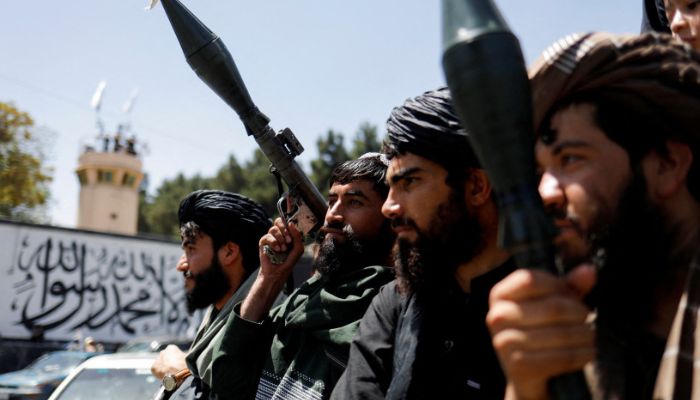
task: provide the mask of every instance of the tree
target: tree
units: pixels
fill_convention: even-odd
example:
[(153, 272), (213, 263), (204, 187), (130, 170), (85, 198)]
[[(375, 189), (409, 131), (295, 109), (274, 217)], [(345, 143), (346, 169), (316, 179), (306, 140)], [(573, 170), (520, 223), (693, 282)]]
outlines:
[(48, 184), (52, 181), (51, 170), (44, 163), (45, 158), (41, 144), (32, 131), (34, 127), (34, 122), (28, 113), (18, 110), (13, 104), (0, 102), (0, 217), (28, 221), (35, 221), (39, 220), (49, 197), (49, 191)]
[(249, 197), (262, 204), (271, 216), (274, 215), (278, 193), (274, 177), (269, 171), (270, 163), (260, 150), (256, 149), (251, 160), (241, 166), (232, 154), (226, 162), (213, 177), (204, 177), (197, 175), (190, 178), (181, 173), (172, 179), (164, 180), (158, 188), (154, 196), (147, 196), (145, 189), (140, 195), (139, 222), (139, 232), (143, 234), (151, 234), (162, 235), (173, 238), (179, 238), (179, 230), (177, 212), (181, 200), (191, 192), (200, 189), (207, 189), (222, 190), (239, 193)]
[(264, 154), (260, 149), (256, 149), (251, 160), (245, 163), (246, 182), (246, 186), (241, 190), (241, 194), (245, 195), (258, 202), (265, 208), (271, 217), (276, 215), (276, 204), (279, 197), (277, 182), (274, 176), (270, 171), (271, 164)]
[[(148, 196), (144, 188), (140, 196), (139, 225), (139, 233), (166, 235), (170, 237), (179, 237), (177, 211), (180, 201), (192, 191), (200, 189), (216, 189), (240, 193), (262, 204), (272, 218), (277, 214), (276, 205), (279, 195), (276, 179), (270, 172), (270, 162), (260, 149), (256, 149), (251, 159), (240, 165), (232, 154), (214, 177), (204, 177), (197, 175), (189, 179), (181, 173), (172, 180), (165, 180), (157, 190), (155, 196)], [(311, 180), (323, 194), (327, 191), (330, 174), (333, 168), (343, 162), (371, 151), (379, 151), (380, 144), (377, 138), (377, 127), (368, 123), (362, 123), (358, 129), (353, 140), (353, 150), (349, 153), (344, 146), (344, 138), (342, 134), (331, 129), (317, 140), (318, 158), (311, 162)]]
[(244, 170), (237, 161), (234, 155), (230, 155), (226, 163), (221, 167), (219, 169), (216, 174), (212, 179), (212, 189), (224, 190), (231, 192), (240, 192), (247, 186), (247, 178), (245, 175)]
[(350, 158), (355, 159), (368, 152), (379, 152), (381, 149), (381, 144), (379, 140), (378, 141), (377, 127), (368, 122), (364, 122), (359, 127), (353, 140), (353, 147), (350, 153)]
[(317, 141), (318, 158), (311, 161), (311, 180), (320, 190), (323, 193), (328, 186), (328, 183), (332, 169), (336, 166), (350, 159), (350, 156), (344, 146), (344, 138), (342, 134), (331, 129), (329, 129), (324, 137), (320, 137)]
[(143, 211), (144, 222), (138, 225), (149, 230), (140, 233), (156, 234), (179, 239), (179, 227), (177, 214), (181, 200), (188, 194), (196, 190), (210, 188), (210, 184), (211, 180), (197, 175), (191, 178), (187, 178), (181, 173), (171, 180), (165, 180), (157, 190), (156, 195), (151, 199), (146, 198)]

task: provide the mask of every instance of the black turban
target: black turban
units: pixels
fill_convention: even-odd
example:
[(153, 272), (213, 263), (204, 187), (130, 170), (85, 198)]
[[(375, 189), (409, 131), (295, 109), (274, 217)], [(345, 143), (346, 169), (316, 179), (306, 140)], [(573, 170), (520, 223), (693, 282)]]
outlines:
[(644, 33), (654, 31), (662, 33), (671, 33), (669, 21), (668, 21), (663, 0), (643, 0), (643, 15), (641, 32)]
[(468, 142), (468, 137), (453, 109), (449, 90), (444, 87), (436, 90), (427, 92), (413, 99), (409, 99), (401, 106), (393, 109), (387, 123), (387, 136), (385, 142), (386, 151), (391, 155), (409, 153), (428, 159), (449, 169), (479, 167), (479, 163)]
[(256, 268), (259, 263), (258, 256), (258, 241), (268, 230), (271, 225), (270, 219), (261, 205), (254, 201), (240, 194), (214, 190), (199, 190), (191, 193), (181, 201), (178, 213), (178, 217), (180, 226), (192, 221), (198, 225), (202, 232), (211, 237), (216, 249), (228, 241), (236, 243), (240, 248), (243, 255), (246, 271), (250, 273), (250, 268)]

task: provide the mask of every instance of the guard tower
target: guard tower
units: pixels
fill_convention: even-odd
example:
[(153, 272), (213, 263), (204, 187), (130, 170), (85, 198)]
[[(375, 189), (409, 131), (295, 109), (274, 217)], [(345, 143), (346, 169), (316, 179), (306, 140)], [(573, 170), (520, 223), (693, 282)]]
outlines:
[(76, 171), (81, 186), (80, 190), (79, 207), (77, 228), (131, 235), (137, 234), (137, 228), (139, 197), (138, 189), (143, 178), (142, 163), (138, 156), (136, 149), (136, 139), (132, 137), (124, 141), (119, 133), (113, 136), (102, 135), (99, 139), (99, 150), (92, 146), (86, 146), (79, 158), (79, 164)]

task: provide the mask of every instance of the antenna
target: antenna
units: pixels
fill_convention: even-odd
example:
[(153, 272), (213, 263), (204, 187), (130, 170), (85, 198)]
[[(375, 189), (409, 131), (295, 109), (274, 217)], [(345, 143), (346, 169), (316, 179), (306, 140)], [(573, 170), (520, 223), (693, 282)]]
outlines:
[(104, 134), (104, 124), (100, 114), (101, 105), (102, 99), (107, 83), (104, 79), (98, 83), (98, 84), (95, 92), (92, 97), (90, 104), (91, 108), (95, 109), (96, 117), (96, 127), (97, 125), (99, 135), (98, 138), (101, 138)]
[(134, 106), (137, 97), (139, 93), (139, 87), (133, 88), (129, 97), (122, 107), (122, 110), (125, 115), (125, 121), (119, 124), (117, 129), (118, 133), (127, 133), (131, 128), (131, 112)]

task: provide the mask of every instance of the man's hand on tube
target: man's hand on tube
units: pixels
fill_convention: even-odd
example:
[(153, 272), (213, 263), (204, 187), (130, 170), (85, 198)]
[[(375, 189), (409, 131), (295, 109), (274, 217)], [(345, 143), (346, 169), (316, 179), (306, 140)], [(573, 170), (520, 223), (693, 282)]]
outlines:
[(487, 315), (487, 324), (491, 332), (494, 346), (508, 381), (506, 398), (511, 399), (548, 399), (548, 382), (550, 378), (582, 369), (595, 355), (594, 330), (589, 320), (590, 310), (581, 299), (592, 289), (596, 279), (595, 270), (591, 265), (581, 265), (573, 270), (563, 279), (541, 270), (517, 270), (493, 287), (490, 296), (490, 309)]
[[(294, 267), (302, 255), (304, 250), (301, 234), (293, 224), (285, 225), (281, 218), (277, 218), (267, 234), (262, 237), (259, 242), (260, 254), (260, 269), (257, 277), (246, 298), (241, 305), (241, 317), (249, 321), (260, 322), (265, 318), (275, 300), (281, 291)], [(273, 264), (263, 249), (267, 245), (275, 252), (282, 252), (287, 253), (286, 260), (280, 264)]]

